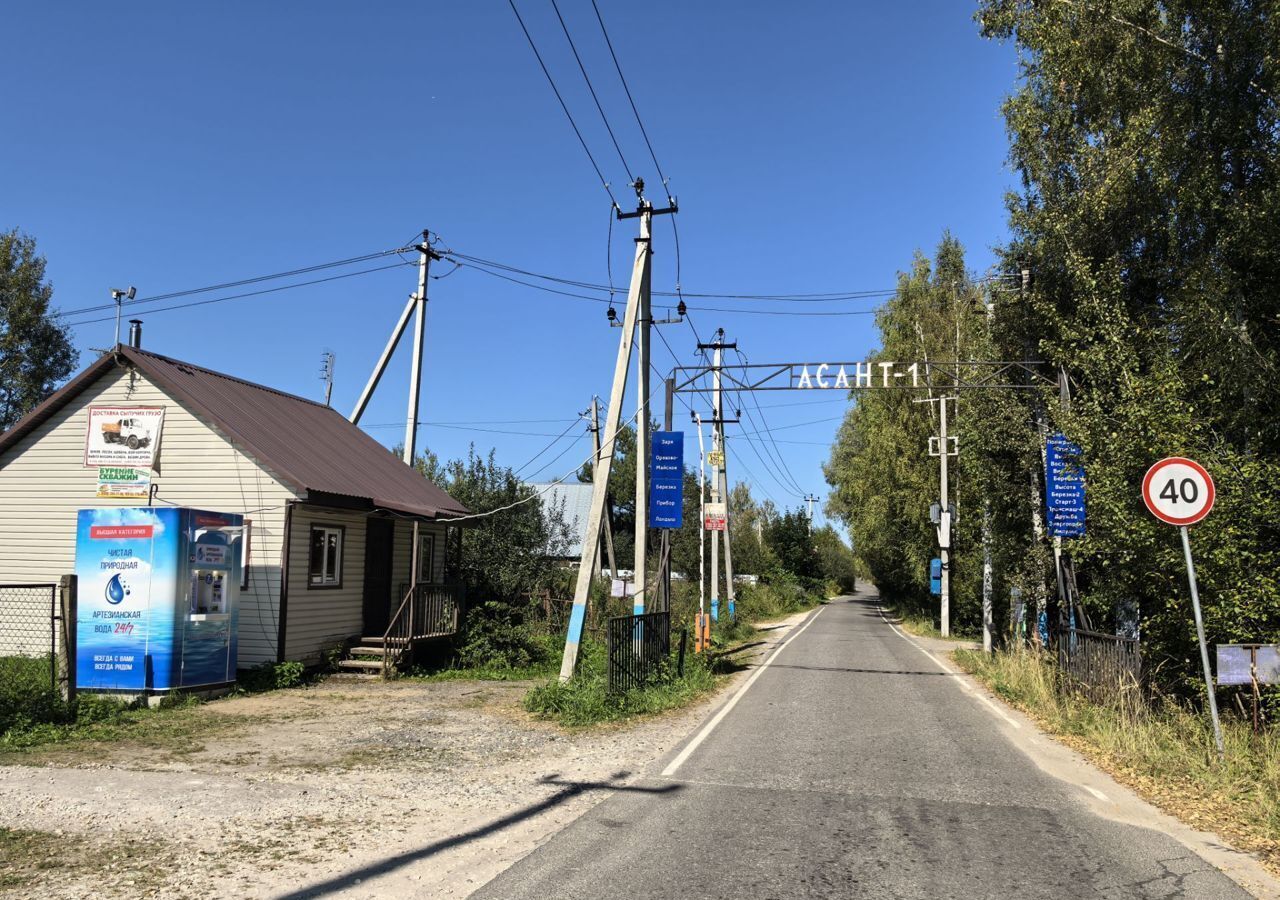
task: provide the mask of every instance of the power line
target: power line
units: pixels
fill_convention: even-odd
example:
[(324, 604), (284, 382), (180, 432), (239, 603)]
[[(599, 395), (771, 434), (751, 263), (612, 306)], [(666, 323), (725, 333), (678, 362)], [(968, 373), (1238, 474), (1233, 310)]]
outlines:
[[(774, 458), (778, 463), (780, 470), (784, 472), (790, 480), (793, 487), (801, 493), (805, 493), (792, 472), (786, 464), (785, 459), (773, 438), (773, 434), (763, 411), (759, 404), (758, 396), (754, 391), (749, 393), (749, 401), (755, 404), (756, 408), (760, 415), (760, 419), (773, 446)], [(748, 365), (748, 360), (745, 354), (735, 348), (735, 352), (744, 365)], [(748, 417), (754, 426), (758, 427), (748, 405), (746, 409)]]
[[(330, 268), (345, 266), (380, 258), (402, 252), (406, 248), (396, 248), (354, 257), (322, 263), (278, 273), (267, 274), (239, 280), (122, 301), (120, 306), (131, 306), (249, 285), (265, 281), (305, 274)], [(68, 316), (116, 308), (115, 302), (69, 310), (59, 310), (60, 314)]]
[[(402, 267), (410, 263), (397, 262), (386, 266), (377, 267), (286, 285), (254, 291), (163, 307), (141, 310), (140, 314), (150, 315), (156, 313), (181, 309), (264, 295), (302, 287), (314, 285)], [(66, 323), (73, 327), (115, 320), (115, 316), (108, 316)]]
[[(513, 473), (517, 477), (530, 465), (554, 446), (578, 424), (580, 420), (575, 420), (569, 426)], [(540, 472), (548, 466), (545, 465), (537, 471)], [(556, 457), (557, 460), (561, 457)]]
[(641, 132), (660, 180), (670, 199), (668, 180), (664, 175), (642, 121), (608, 33), (598, 6), (595, 0), (591, 1), (611, 56), (636, 120)]
[(635, 179), (622, 151), (597, 95), (592, 83), (557, 4), (556, 0), (551, 0), (551, 3), (590, 93), (621, 162), (630, 182), (634, 183)]
[(609, 184), (595, 160), (584, 138), (558, 89), (555, 82), (544, 61), (513, 0), (509, 0), (509, 4), (519, 23), (537, 60), (572, 128), (606, 192), (609, 196), (614, 208), (620, 208), (612, 192)]

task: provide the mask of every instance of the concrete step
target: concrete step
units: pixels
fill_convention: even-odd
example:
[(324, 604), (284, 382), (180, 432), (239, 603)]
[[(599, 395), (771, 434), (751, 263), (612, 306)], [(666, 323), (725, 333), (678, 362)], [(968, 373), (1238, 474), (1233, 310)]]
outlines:
[(371, 671), (381, 672), (383, 665), (382, 660), (366, 659), (345, 659), (338, 662), (338, 667), (345, 669), (357, 669)]
[(381, 657), (389, 653), (393, 655), (397, 652), (397, 648), (393, 647), (389, 649), (381, 646), (359, 645), (351, 648), (348, 652), (348, 656), (366, 656)]

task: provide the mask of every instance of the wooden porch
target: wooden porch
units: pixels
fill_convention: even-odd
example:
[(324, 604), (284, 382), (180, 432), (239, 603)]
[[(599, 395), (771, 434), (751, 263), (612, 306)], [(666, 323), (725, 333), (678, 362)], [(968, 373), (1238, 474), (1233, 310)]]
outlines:
[(365, 635), (338, 664), (341, 669), (386, 677), (421, 644), (451, 637), (459, 632), (463, 620), (465, 595), (461, 584), (437, 584), (423, 583), (404, 590), (403, 599), (390, 617), (390, 623), (382, 635)]

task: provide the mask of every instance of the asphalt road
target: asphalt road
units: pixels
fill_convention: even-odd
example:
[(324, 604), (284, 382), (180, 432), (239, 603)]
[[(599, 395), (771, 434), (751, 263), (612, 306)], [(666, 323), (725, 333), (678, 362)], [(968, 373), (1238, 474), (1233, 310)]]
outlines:
[(657, 763), (650, 776), (614, 793), (472, 897), (537, 900), (599, 898), (1059, 898), (1241, 898), (1249, 895), (1187, 848), (1162, 833), (1106, 820), (1091, 811), (1079, 788), (1048, 776), (995, 728), (992, 714), (962, 690), (956, 680), (889, 628), (876, 611), (873, 595), (865, 593), (824, 606), (780, 653), (711, 732), (665, 777), (682, 750)]

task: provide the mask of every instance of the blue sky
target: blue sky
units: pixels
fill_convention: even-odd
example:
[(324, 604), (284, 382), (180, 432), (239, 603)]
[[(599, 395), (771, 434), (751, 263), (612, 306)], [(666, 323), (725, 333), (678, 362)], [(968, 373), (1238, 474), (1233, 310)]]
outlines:
[[(36, 236), (63, 311), (110, 303), (109, 288), (136, 285), (144, 298), (394, 248), (427, 227), (455, 251), (583, 281), (606, 281), (608, 201), (505, 1), (471, 3), (26, 4), (7, 12), (8, 50), (0, 60), (11, 130), (0, 146), (0, 223)], [(1017, 76), (1013, 51), (980, 39), (965, 1), (623, 4), (599, 2), (657, 156), (680, 203), (681, 283), (685, 292), (811, 293), (890, 288), (917, 248), (930, 251), (948, 228), (964, 243), (972, 269), (985, 270), (1005, 233), (1002, 195), (1013, 183), (999, 106)], [(587, 437), (572, 421), (596, 392), (607, 398), (619, 331), (608, 327), (604, 305), (535, 291), (465, 268), (430, 285), (422, 419), (421, 440), (445, 458), (463, 454), (470, 440), (517, 468), (568, 427), (568, 435), (525, 471), (550, 480), (587, 457)], [(334, 406), (349, 411), (416, 280), (409, 266), (296, 290), (154, 314), (143, 303), (128, 312), (145, 320), (145, 347), (319, 400), (321, 351), (337, 353)], [(875, 345), (872, 316), (764, 316), (695, 308), (809, 310), (800, 304), (692, 301), (691, 320), (704, 339), (721, 326), (753, 362), (862, 359)], [(791, 476), (802, 489), (826, 496), (820, 469), (843, 406), (836, 396), (780, 392), (758, 396)], [(549, 3), (522, 0), (519, 8), (606, 177), (624, 206), (633, 196)], [(587, 0), (559, 2), (631, 168), (655, 189), (658, 181)], [(409, 353), (406, 341), (363, 420), (388, 445), (402, 438)], [(797, 500), (730, 428), (731, 474), (785, 507)], [(671, 290), (676, 282), (671, 226), (655, 223), (654, 290)], [(70, 314), (83, 365), (112, 340), (113, 325)], [(613, 229), (612, 278), (625, 287), (635, 222)], [(661, 330), (682, 363), (694, 363), (692, 328), (670, 324)], [(871, 309), (874, 300), (818, 306), (826, 311)], [(655, 364), (665, 372), (674, 362), (655, 337)]]

